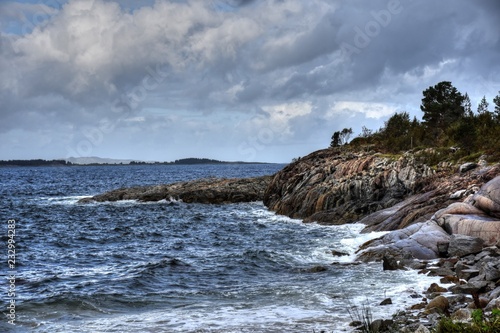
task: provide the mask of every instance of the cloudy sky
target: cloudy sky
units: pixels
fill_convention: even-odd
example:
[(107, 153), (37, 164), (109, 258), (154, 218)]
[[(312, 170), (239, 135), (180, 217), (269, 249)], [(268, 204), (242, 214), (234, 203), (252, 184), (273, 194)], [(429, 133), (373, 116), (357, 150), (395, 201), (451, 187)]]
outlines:
[(168, 161), (188, 157), (203, 157), (227, 160), (284, 162), (328, 146), (333, 132), (350, 126), (357, 135), (363, 126), (376, 130), (395, 112), (405, 111), (421, 119), (420, 104), (423, 90), (441, 81), (451, 81), (461, 92), (469, 94), (475, 106), (484, 94), (490, 103), (500, 89), (500, 1), (496, 0), (213, 0), (158, 0), (154, 1), (80, 0), (1, 0), (0, 8), (0, 159), (60, 158), (90, 156), (143, 160)]

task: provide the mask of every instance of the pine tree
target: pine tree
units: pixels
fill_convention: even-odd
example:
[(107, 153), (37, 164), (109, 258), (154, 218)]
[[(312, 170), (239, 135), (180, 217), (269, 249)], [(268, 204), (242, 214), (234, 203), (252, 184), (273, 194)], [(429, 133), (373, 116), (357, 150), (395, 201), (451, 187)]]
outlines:
[(463, 104), (464, 112), (467, 117), (473, 117), (472, 104), (469, 97), (468, 93), (465, 93), (464, 98)]
[(478, 106), (477, 110), (478, 114), (483, 114), (489, 112), (488, 110), (489, 104), (487, 101), (485, 96), (484, 95), (481, 101)]
[(421, 109), (424, 113), (423, 118), (425, 125), (431, 128), (438, 128), (444, 130), (451, 124), (460, 119), (465, 115), (463, 103), (464, 101), (464, 96), (448, 81), (443, 81), (432, 87), (430, 87), (423, 92), (424, 97), (422, 100)]
[(493, 100), (493, 101), (495, 105), (494, 114), (495, 112), (495, 119), (496, 117), (497, 121), (500, 121), (500, 90), (499, 93)]

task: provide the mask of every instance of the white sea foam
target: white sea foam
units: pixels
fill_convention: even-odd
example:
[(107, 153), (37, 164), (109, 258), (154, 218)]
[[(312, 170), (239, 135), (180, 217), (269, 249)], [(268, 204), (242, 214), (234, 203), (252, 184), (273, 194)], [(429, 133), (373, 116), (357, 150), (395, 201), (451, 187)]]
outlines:
[[(390, 318), (392, 314), (419, 301), (409, 296), (416, 293), (420, 294), (433, 282), (437, 282), (437, 278), (418, 274), (414, 271), (383, 271), (380, 263), (361, 264), (357, 266), (353, 263), (355, 252), (361, 244), (386, 233), (360, 234), (365, 225), (355, 224), (336, 226), (326, 226), (313, 223), (309, 224), (270, 212), (260, 202), (223, 206), (190, 206), (188, 218), (200, 215), (210, 223), (203, 226), (213, 232), (226, 225), (230, 231), (235, 226), (252, 226), (263, 234), (247, 236), (264, 242), (268, 240), (265, 230), (272, 230), (273, 236), (290, 235), (301, 245), (283, 243), (276, 247), (250, 243), (249, 249), (264, 256), (255, 260), (270, 260), (286, 272), (281, 274), (273, 269), (260, 277), (268, 279), (269, 285), (260, 281), (253, 282), (251, 277), (241, 276), (242, 282), (234, 281), (235, 286), (227, 291), (222, 283), (216, 297), (198, 296), (195, 291), (172, 287), (165, 291), (165, 304), (139, 308), (123, 313), (110, 311), (106, 314), (101, 313), (91, 317), (79, 315), (74, 318), (72, 312), (55, 321), (44, 320), (36, 332), (211, 332), (215, 333), (244, 332), (260, 333), (277, 332), (308, 332), (324, 330), (328, 332), (351, 332), (348, 324), (351, 320), (348, 311), (350, 306), (368, 307), (375, 318)], [(180, 270), (185, 278), (198, 269), (197, 257), (209, 258), (224, 249), (205, 247), (194, 250), (192, 257), (182, 258), (193, 270)], [(87, 282), (94, 283), (94, 279), (114, 274), (117, 279), (124, 277), (116, 265), (103, 264), (86, 270)], [(82, 197), (43, 198), (47, 202), (60, 205), (73, 204)], [(59, 272), (60, 278), (70, 278), (80, 274), (76, 268), (69, 268)], [(317, 273), (310, 273), (302, 269), (322, 264), (327, 270)], [(204, 241), (204, 229), (196, 229), (196, 243)], [(137, 205), (136, 200), (118, 201), (110, 205)], [(393, 305), (379, 306), (380, 301), (390, 297)], [(339, 258), (332, 255), (333, 250), (350, 254)], [(248, 248), (242, 247), (239, 252), (230, 253), (235, 256), (240, 255)], [(235, 237), (235, 235), (219, 233), (218, 237)], [(164, 269), (172, 276), (176, 275), (176, 270)], [(176, 299), (173, 305), (166, 305), (169, 298)], [(223, 220), (213, 231), (210, 226)], [(219, 283), (219, 280), (207, 280), (206, 283)], [(192, 251), (187, 244), (184, 252)], [(168, 236), (162, 246), (167, 247)], [(274, 276), (284, 281), (273, 281)], [(240, 261), (230, 261), (233, 265)], [(185, 299), (182, 292), (188, 293)], [(184, 235), (184, 230), (178, 234)]]
[(73, 205), (77, 203), (80, 199), (86, 198), (89, 196), (61, 196), (57, 197), (41, 197), (35, 200), (38, 204), (47, 205)]

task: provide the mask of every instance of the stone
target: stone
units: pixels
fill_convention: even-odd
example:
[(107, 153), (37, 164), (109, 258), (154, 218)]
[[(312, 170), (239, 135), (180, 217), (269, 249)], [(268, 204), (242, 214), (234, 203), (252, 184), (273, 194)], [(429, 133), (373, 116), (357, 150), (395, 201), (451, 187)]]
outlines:
[(375, 319), (370, 325), (370, 332), (384, 332), (388, 330), (390, 326), (394, 323), (393, 320)]
[(464, 269), (457, 273), (457, 274), (459, 278), (466, 280), (479, 276), (479, 272), (481, 272), (477, 269)]
[(409, 255), (417, 259), (435, 259), (439, 257), (438, 243), (449, 242), (450, 236), (432, 220), (427, 222), (414, 224), (404, 229), (393, 231), (379, 238), (366, 243), (361, 246), (357, 256), (358, 260), (365, 261), (370, 261), (381, 260), (385, 256), (391, 256), (397, 259), (403, 259), (405, 255)]
[(485, 278), (485, 280), (490, 281), (496, 281), (500, 279), (500, 270), (498, 267), (498, 262), (488, 261), (484, 261), (480, 264), (480, 268), (479, 275), (480, 275), (484, 274)]
[(491, 246), (489, 247), (483, 248), (483, 252), (489, 256), (495, 258), (496, 258), (500, 257), (500, 248), (497, 246)]
[(427, 289), (427, 293), (440, 293), (449, 291), (447, 289), (440, 286), (436, 283), (432, 283), (430, 287)]
[(486, 281), (484, 281), (470, 282), (470, 281), (465, 284), (460, 285), (456, 285), (449, 288), (450, 291), (455, 294), (469, 294), (476, 293), (485, 288), (490, 284)]
[(388, 255), (382, 258), (383, 266), (383, 270), (397, 270), (402, 268), (398, 262), (398, 260), (392, 256)]
[(457, 276), (452, 275), (449, 275), (445, 276), (440, 279), (440, 283), (446, 284), (455, 283), (453, 284), (458, 284), (460, 280), (459, 279)]
[(455, 200), (459, 199), (463, 197), (464, 197), (464, 196), (467, 191), (466, 189), (462, 189), (462, 190), (457, 191), (450, 195), (450, 199)]
[(500, 297), (500, 287), (497, 287), (489, 293), (489, 296), (491, 299)]
[(423, 325), (421, 323), (415, 331), (415, 333), (430, 333), (429, 329), (428, 329)]
[(305, 269), (304, 271), (308, 273), (318, 273), (323, 272), (328, 270), (328, 268), (324, 266), (318, 265), (319, 266), (314, 266), (310, 268)]
[(457, 321), (464, 322), (468, 322), (471, 318), (471, 313), (470, 309), (464, 308), (462, 308), (457, 310), (451, 315), (451, 319)]
[(446, 257), (450, 254), (448, 254), (449, 242), (438, 242), (437, 245), (438, 253), (440, 257)]
[(432, 313), (447, 314), (449, 309), (449, 302), (447, 298), (445, 296), (439, 295), (430, 301), (426, 307), (426, 313)]
[(411, 310), (420, 310), (425, 308), (427, 304), (423, 302), (415, 304), (410, 307)]
[(462, 173), (469, 171), (478, 167), (478, 164), (471, 162), (467, 162), (469, 163), (465, 163), (459, 166), (459, 172)]
[(485, 212), (489, 215), (495, 217), (500, 217), (500, 177), (496, 177), (482, 186), (480, 190), (472, 197), (471, 202), (474, 206)]
[(383, 300), (380, 304), (381, 306), (385, 305), (389, 305), (393, 304), (392, 301), (392, 299), (391, 298), (387, 298)]
[(332, 250), (331, 253), (332, 255), (337, 257), (344, 256), (348, 256), (349, 254), (350, 253), (334, 250)]
[(485, 308), (486, 311), (490, 311), (494, 309), (500, 309), (500, 297), (496, 297), (498, 298), (491, 299), (488, 303)]
[(451, 256), (463, 257), (471, 254), (475, 254), (479, 253), (483, 249), (484, 241), (483, 239), (477, 237), (473, 237), (460, 234), (453, 234), (450, 239), (448, 250), (448, 254)]
[(429, 268), (429, 276), (449, 276), (454, 274), (452, 273), (454, 273), (452, 269), (443, 267), (438, 267), (436, 268)]
[(481, 238), (486, 246), (496, 244), (500, 239), (500, 221), (495, 218), (484, 216), (451, 215), (445, 217), (444, 228), (449, 234), (457, 234), (474, 237)]

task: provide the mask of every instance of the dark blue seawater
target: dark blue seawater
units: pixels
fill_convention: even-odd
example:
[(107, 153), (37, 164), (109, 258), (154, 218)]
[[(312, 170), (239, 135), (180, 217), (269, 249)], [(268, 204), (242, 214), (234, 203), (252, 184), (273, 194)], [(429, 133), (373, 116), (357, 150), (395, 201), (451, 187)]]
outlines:
[[(208, 177), (247, 177), (275, 173), (284, 165), (219, 165), (175, 166), (156, 165), (152, 166), (101, 166), (14, 168), (0, 168), (0, 208), (2, 249), (1, 278), (2, 319), (0, 332), (278, 332), (349, 331), (347, 324), (351, 321), (347, 309), (352, 304), (374, 305), (374, 315), (388, 316), (413, 300), (407, 296), (414, 291), (421, 292), (430, 280), (413, 272), (383, 272), (379, 264), (350, 265), (350, 256), (339, 258), (332, 256), (331, 250), (353, 253), (357, 246), (374, 235), (359, 235), (360, 225), (330, 227), (304, 223), (271, 213), (259, 202), (222, 205), (187, 204), (182, 202), (139, 203), (132, 201), (92, 204), (78, 204), (77, 199), (120, 187), (165, 183)], [(16, 219), (16, 327), (8, 324), (8, 308), (7, 223), (8, 219)], [(397, 300), (396, 304), (382, 309), (376, 305), (387, 296)]]

